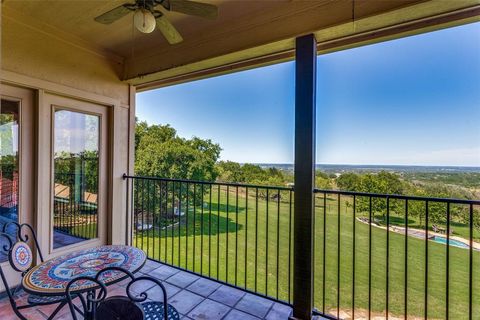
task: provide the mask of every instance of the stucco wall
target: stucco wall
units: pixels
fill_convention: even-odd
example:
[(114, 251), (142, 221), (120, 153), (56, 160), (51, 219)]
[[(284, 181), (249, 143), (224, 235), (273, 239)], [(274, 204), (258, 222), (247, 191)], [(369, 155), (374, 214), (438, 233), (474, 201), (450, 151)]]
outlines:
[[(1, 16), (1, 60), (0, 79), (3, 83), (27, 88), (35, 93), (34, 110), (40, 110), (35, 117), (35, 145), (45, 145), (51, 138), (51, 119), (41, 117), (47, 113), (41, 111), (52, 107), (43, 99), (49, 95), (60, 96), (105, 106), (109, 114), (108, 142), (109, 162), (107, 166), (108, 186), (108, 228), (107, 243), (125, 243), (126, 211), (126, 184), (122, 177), (123, 173), (130, 173), (133, 149), (131, 142), (133, 129), (135, 89), (120, 80), (120, 74), (123, 69), (123, 59), (85, 43), (80, 39), (70, 38), (61, 31), (29, 20), (17, 13), (4, 10)], [(30, 201), (36, 204), (33, 223), (39, 225), (42, 220), (49, 219), (50, 176), (48, 167), (51, 161), (51, 152), (49, 148), (37, 148), (32, 159), (32, 166), (35, 170), (36, 182), (36, 193)], [(42, 241), (43, 252), (49, 254), (48, 241)], [(46, 237), (46, 230), (37, 230), (42, 235)]]
[(2, 34), (1, 49), (2, 69), (35, 78), (52, 82), (115, 99), (125, 106), (129, 105), (129, 86), (119, 80), (123, 67), (123, 61), (119, 58), (105, 52), (101, 52), (85, 44), (79, 39), (70, 39), (59, 30), (49, 28), (24, 22), (14, 14), (3, 10), (2, 17), (1, 36)]

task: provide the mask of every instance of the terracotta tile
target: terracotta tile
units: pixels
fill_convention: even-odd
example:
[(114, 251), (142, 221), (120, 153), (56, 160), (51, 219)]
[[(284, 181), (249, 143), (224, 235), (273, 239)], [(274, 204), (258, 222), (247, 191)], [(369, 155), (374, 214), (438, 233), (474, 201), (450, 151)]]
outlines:
[(126, 288), (122, 286), (118, 285), (114, 285), (107, 287), (107, 297), (118, 296), (126, 296)]
[(7, 301), (7, 305), (2, 299), (2, 303), (0, 306), (0, 319), (5, 320), (15, 319), (16, 320), (18, 319), (15, 315), (10, 304)]
[[(58, 304), (51, 304), (53, 305), (39, 306), (33, 308), (37, 310), (47, 317), (48, 318), (54, 311), (58, 306)], [(65, 314), (70, 312), (69, 309), (68, 305), (64, 305), (57, 315), (60, 315)]]
[(33, 308), (31, 309), (23, 311), (22, 309), (22, 313), (27, 319), (32, 320), (44, 320), (48, 318), (45, 314), (43, 314), (40, 310), (36, 308)]

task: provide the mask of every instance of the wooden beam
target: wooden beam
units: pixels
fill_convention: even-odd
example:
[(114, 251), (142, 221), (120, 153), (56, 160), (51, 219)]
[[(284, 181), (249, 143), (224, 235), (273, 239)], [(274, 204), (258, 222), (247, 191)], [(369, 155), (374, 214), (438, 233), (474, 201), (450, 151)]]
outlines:
[(294, 175), (295, 192), (294, 197), (294, 260), (293, 293), (293, 319), (311, 319), (313, 304), (313, 258), (314, 230), (313, 226), (314, 216), (314, 192), (315, 182), (314, 178), (315, 168), (315, 131), (316, 87), (316, 71), (317, 45), (314, 35), (310, 34), (296, 39), (296, 50), (295, 97), (295, 152)]
[(373, 42), (384, 41), (402, 36), (414, 35), (421, 31), (426, 32), (448, 27), (454, 26), (459, 23), (468, 23), (480, 20), (480, 5), (470, 7), (425, 18), (407, 22), (369, 32), (360, 33), (350, 36), (323, 42), (318, 44), (318, 52), (325, 53), (345, 49), (350, 47), (373, 43)]

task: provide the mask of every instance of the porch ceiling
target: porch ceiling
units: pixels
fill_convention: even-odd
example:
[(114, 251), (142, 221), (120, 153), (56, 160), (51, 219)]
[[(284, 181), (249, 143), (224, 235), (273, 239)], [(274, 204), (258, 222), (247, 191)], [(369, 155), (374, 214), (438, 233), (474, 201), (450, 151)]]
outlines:
[[(294, 36), (316, 32), (320, 50), (332, 50), (384, 37), (393, 37), (453, 23), (463, 23), (478, 19), (479, 7), (477, 0), (459, 0), (455, 1), (441, 0), (397, 0), (393, 1), (377, 0), (313, 0), (309, 1), (293, 0), (246, 1), (242, 0), (197, 0), (214, 4), (219, 7), (219, 16), (215, 21), (169, 12), (164, 13), (184, 37), (184, 41), (176, 45), (169, 45), (158, 30), (151, 34), (142, 34), (133, 30), (132, 15), (127, 15), (109, 26), (96, 23), (93, 18), (119, 5), (133, 0), (84, 1), (76, 0), (71, 1), (3, 0), (2, 9), (4, 15), (48, 32), (55, 33), (64, 40), (110, 54), (112, 58), (124, 63), (124, 71), (120, 78), (142, 88), (160, 86), (193, 78), (207, 76), (206, 69), (220, 73), (291, 58)], [(401, 25), (414, 21), (425, 23), (409, 28), (399, 29), (382, 36), (377, 30)], [(452, 18), (441, 19), (429, 24), (424, 19), (461, 11), (470, 10)], [(345, 40), (354, 35), (363, 35), (362, 37)]]

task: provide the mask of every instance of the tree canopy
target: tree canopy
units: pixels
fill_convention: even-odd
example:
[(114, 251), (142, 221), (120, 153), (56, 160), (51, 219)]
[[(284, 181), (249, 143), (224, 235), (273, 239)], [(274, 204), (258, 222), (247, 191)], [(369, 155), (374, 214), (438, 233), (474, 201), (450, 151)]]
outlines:
[(220, 146), (209, 139), (202, 139), (195, 137), (188, 139), (179, 137), (175, 129), (168, 125), (149, 125), (145, 122), (137, 122), (137, 128), (135, 134), (135, 149), (136, 153), (135, 170), (136, 175), (155, 176), (169, 178), (211, 181), (215, 181), (218, 175), (216, 164), (219, 158), (221, 150)]
[[(269, 186), (283, 186), (295, 182), (292, 171), (271, 167), (266, 167), (255, 164), (242, 164), (231, 161), (219, 161), (221, 149), (219, 144), (213, 142), (209, 139), (203, 139), (196, 137), (189, 139), (179, 137), (176, 130), (169, 125), (149, 125), (144, 121), (137, 122), (135, 137), (135, 173), (138, 175), (177, 179), (226, 182), (241, 183)], [(364, 173), (346, 172), (341, 174), (327, 173), (317, 170), (315, 177), (316, 187), (320, 189), (333, 189), (369, 193), (469, 199), (476, 198), (471, 192), (464, 188), (434, 181), (420, 182), (407, 176), (392, 172), (385, 171)], [(357, 196), (356, 205), (357, 212), (368, 212), (371, 208), (373, 213), (385, 215), (387, 208), (387, 202), (385, 198), (373, 196), (371, 204), (368, 196)], [(446, 205), (439, 203), (431, 203), (429, 210), (429, 222), (434, 223), (443, 223), (446, 216)], [(409, 215), (418, 217), (421, 224), (425, 217), (425, 204), (421, 201), (409, 201)], [(391, 213), (402, 213), (405, 209), (405, 201), (390, 199), (389, 207)], [(451, 207), (451, 215), (458, 220), (468, 221), (468, 213), (464, 208)], [(480, 225), (480, 219), (475, 219), (475, 226)]]

